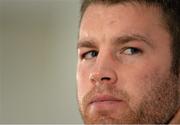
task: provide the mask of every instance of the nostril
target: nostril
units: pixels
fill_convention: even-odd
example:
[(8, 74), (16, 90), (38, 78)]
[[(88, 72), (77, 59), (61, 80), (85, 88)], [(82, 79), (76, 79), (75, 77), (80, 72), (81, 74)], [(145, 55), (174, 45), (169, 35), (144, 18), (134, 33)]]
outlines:
[(108, 81), (112, 79), (108, 77), (104, 77), (100, 79), (102, 80), (100, 81), (107, 80), (108, 80)]

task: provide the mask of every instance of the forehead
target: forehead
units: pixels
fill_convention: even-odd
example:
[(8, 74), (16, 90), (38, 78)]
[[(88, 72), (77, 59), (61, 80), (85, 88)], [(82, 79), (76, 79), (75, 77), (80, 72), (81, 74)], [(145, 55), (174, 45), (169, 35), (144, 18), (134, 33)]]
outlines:
[(153, 6), (149, 6), (142, 4), (133, 4), (129, 3), (123, 4), (109, 5), (97, 3), (93, 4), (91, 4), (86, 10), (81, 21), (80, 27), (79, 38), (82, 39), (85, 37), (89, 37), (94, 36), (98, 38), (101, 33), (102, 36), (102, 34), (106, 36), (120, 35), (124, 33), (139, 33), (137, 32), (143, 33), (147, 35), (155, 30), (157, 30), (162, 29), (166, 31), (166, 27), (162, 17), (162, 12), (160, 8)]
[[(98, 22), (99, 24), (99, 21), (103, 20), (103, 22), (106, 22), (111, 23), (119, 21), (123, 18), (123, 19), (127, 19), (130, 17), (135, 19), (139, 18), (140, 19), (149, 19), (149, 22), (156, 19), (156, 23), (162, 24), (162, 21), (163, 23), (161, 16), (162, 18), (162, 12), (160, 8), (155, 6), (150, 6), (143, 4), (138, 4), (127, 3), (111, 5), (108, 5), (100, 3), (95, 3), (90, 5), (89, 5), (86, 10), (82, 18), (81, 26), (88, 21), (93, 22)], [(95, 17), (97, 18), (94, 18)]]

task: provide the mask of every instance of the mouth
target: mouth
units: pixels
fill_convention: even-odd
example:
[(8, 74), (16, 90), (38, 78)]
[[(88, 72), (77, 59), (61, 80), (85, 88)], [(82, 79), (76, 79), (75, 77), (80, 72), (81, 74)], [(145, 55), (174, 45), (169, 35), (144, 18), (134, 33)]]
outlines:
[(113, 96), (109, 95), (97, 95), (99, 96), (95, 96), (90, 103), (90, 104), (99, 103), (109, 103), (118, 102), (122, 102), (122, 100)]
[(116, 112), (117, 108), (118, 107), (124, 109), (121, 107), (124, 107), (125, 102), (121, 99), (113, 96), (111, 95), (104, 95), (100, 94), (102, 95), (97, 95), (93, 98), (92, 99), (88, 105), (90, 112), (93, 113), (104, 111), (108, 111), (112, 112), (112, 111)]

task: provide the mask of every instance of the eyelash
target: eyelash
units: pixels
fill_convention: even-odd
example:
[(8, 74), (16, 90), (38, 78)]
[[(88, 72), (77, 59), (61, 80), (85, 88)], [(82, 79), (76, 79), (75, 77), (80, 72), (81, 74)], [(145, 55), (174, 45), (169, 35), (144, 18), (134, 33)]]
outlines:
[(87, 55), (88, 54), (92, 52), (96, 52), (96, 57), (98, 54), (99, 53), (95, 50), (92, 50), (88, 51), (84, 53), (81, 55), (81, 59), (85, 59)]
[[(135, 55), (143, 53), (144, 52), (140, 49), (135, 47), (128, 47), (124, 48), (121, 52), (123, 55), (123, 53), (126, 55)], [(129, 54), (125, 54), (125, 51), (129, 50), (127, 49), (134, 49), (135, 50), (134, 54)]]
[[(142, 53), (144, 52), (140, 49), (135, 47), (126, 47), (124, 48), (123, 48), (120, 54), (122, 54), (126, 55), (130, 56), (137, 55)], [(91, 51), (88, 51), (84, 53), (81, 55), (81, 59), (89, 59), (85, 57), (88, 55), (86, 54), (89, 54), (93, 52), (95, 52), (96, 56), (95, 54), (96, 57), (98, 55), (98, 51), (94, 50), (89, 50)], [(130, 54), (128, 54), (128, 51), (127, 54), (124, 52), (126, 51), (129, 49), (133, 49), (136, 51), (134, 53)], [(92, 56), (92, 58), (93, 58), (93, 57)]]

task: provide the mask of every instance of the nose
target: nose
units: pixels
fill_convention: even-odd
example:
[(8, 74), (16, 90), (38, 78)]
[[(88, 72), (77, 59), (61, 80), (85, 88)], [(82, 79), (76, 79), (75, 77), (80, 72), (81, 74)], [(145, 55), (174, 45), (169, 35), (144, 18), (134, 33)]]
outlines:
[(96, 85), (97, 86), (100, 84), (115, 84), (117, 79), (115, 75), (115, 73), (111, 72), (102, 72), (96, 71), (98, 72), (94, 72), (90, 74), (89, 78), (91, 82), (92, 83)]
[(106, 57), (106, 59), (102, 60), (104, 59), (99, 59), (96, 63), (94, 67), (94, 70), (90, 73), (89, 78), (89, 79), (91, 82), (92, 83), (97, 86), (101, 84), (115, 84), (117, 80), (117, 75), (115, 71), (115, 69), (116, 69), (114, 64), (113, 63), (112, 59), (109, 58), (108, 61)]

